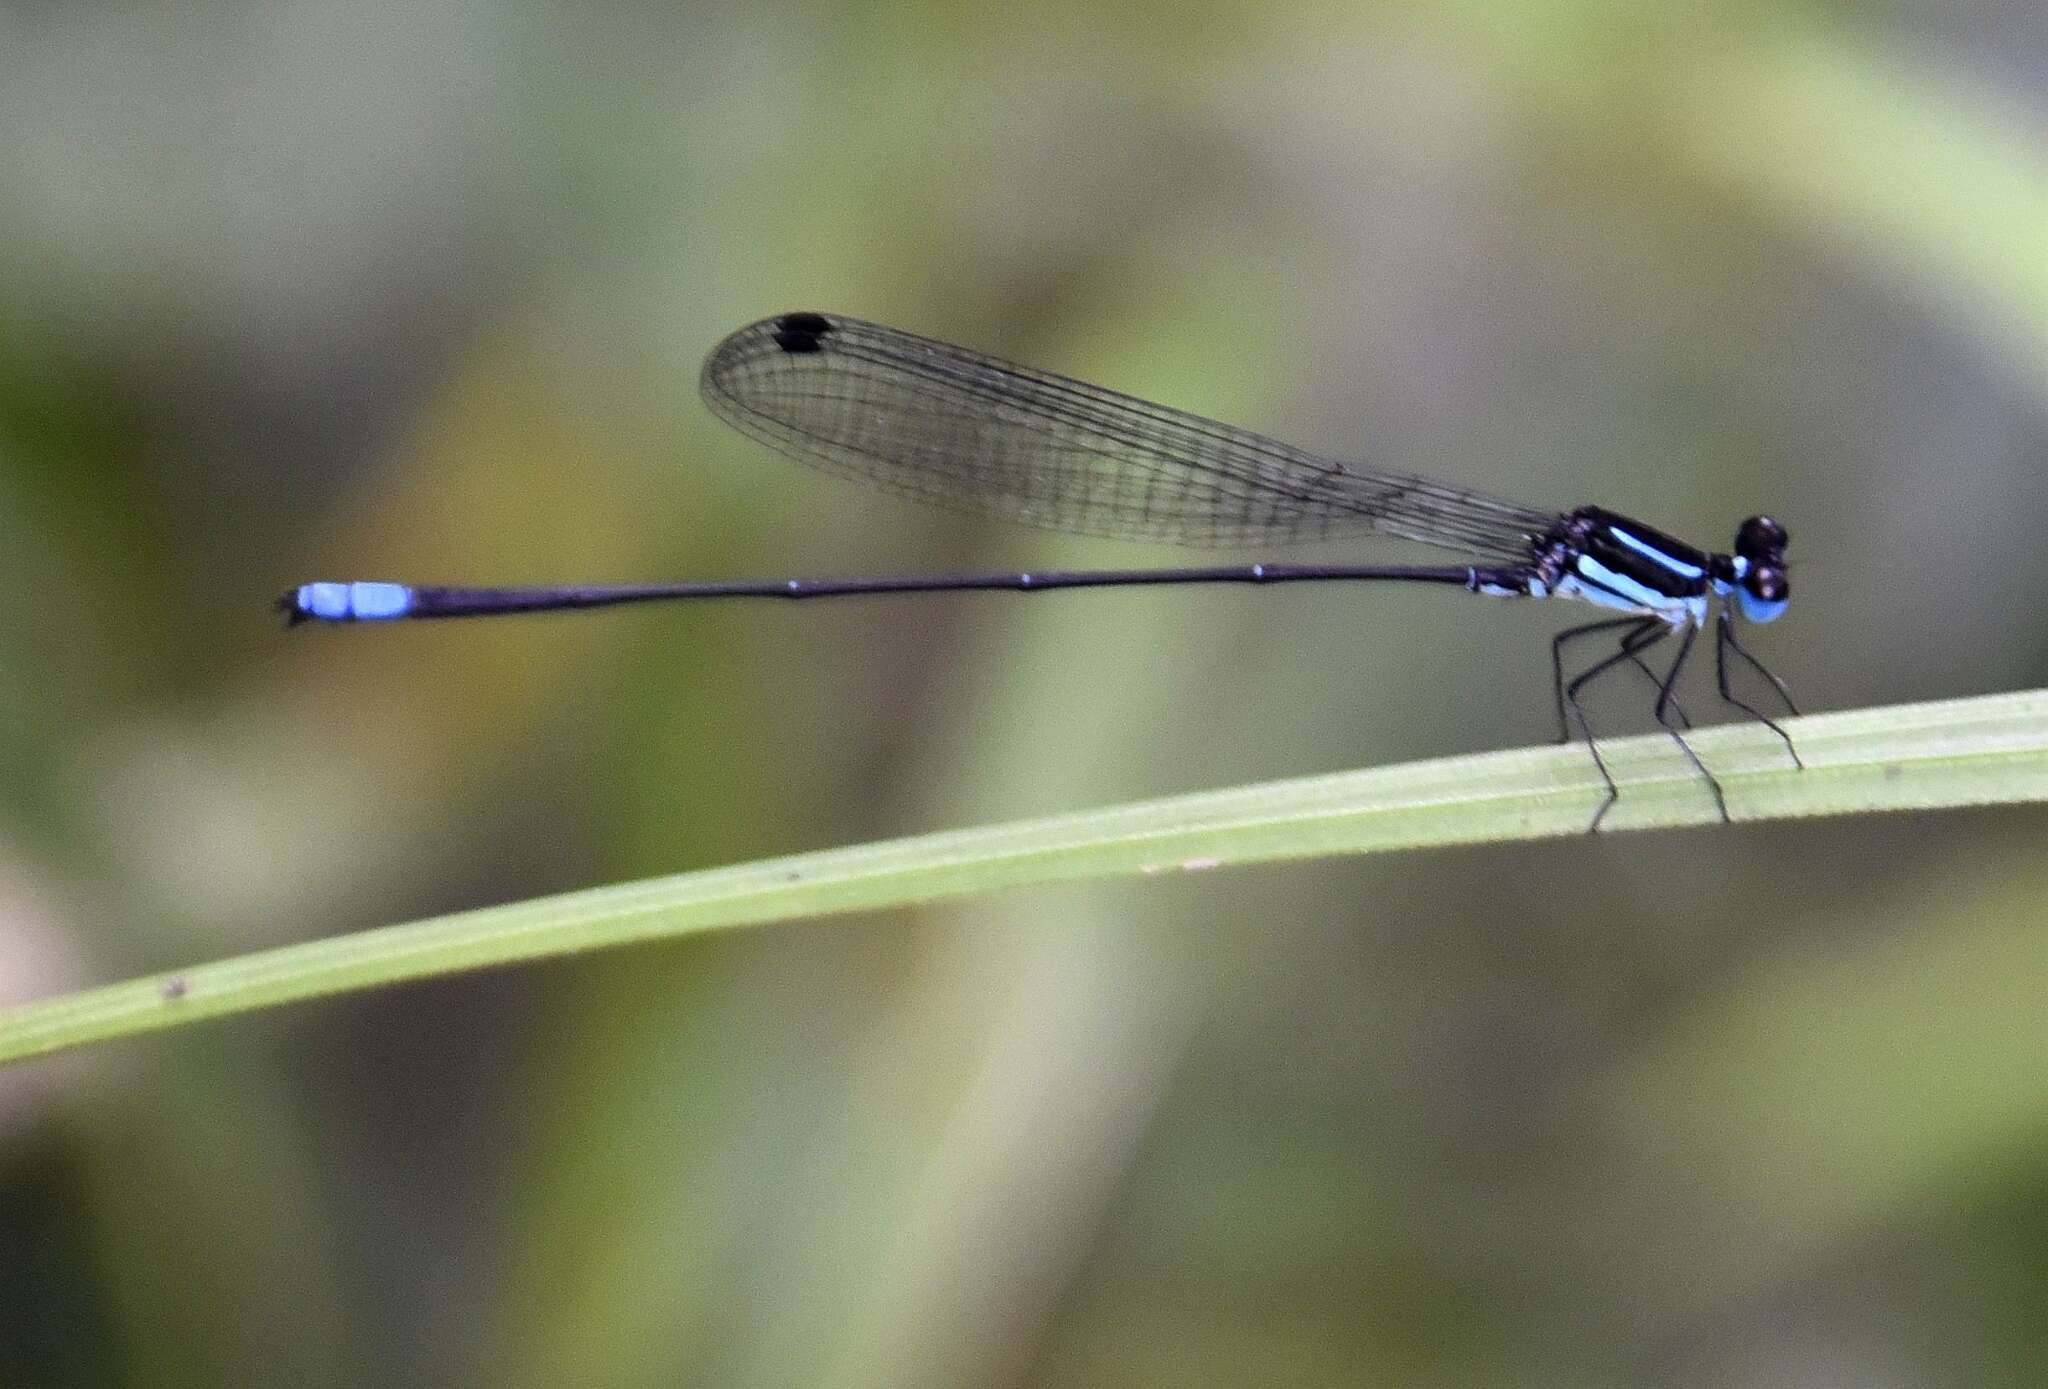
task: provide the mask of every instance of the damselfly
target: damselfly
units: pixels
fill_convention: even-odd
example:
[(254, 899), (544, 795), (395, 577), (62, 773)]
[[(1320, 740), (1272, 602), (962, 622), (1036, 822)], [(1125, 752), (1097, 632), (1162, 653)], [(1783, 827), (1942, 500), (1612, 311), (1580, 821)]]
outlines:
[[(1552, 678), (1561, 741), (1582, 733), (1606, 788), (1593, 829), (1619, 796), (1580, 700), (1593, 680), (1628, 665), (1655, 684), (1654, 715), (1710, 786), (1725, 821), (1726, 797), (1682, 735), (1691, 726), (1674, 693), (1697, 636), (1713, 618), (1719, 696), (1775, 732), (1799, 764), (1791, 738), (1776, 721), (1735, 694), (1730, 658), (1758, 672), (1794, 714), (1790, 693), (1739, 641), (1733, 616), (1768, 624), (1788, 608), (1787, 530), (1762, 514), (1741, 522), (1730, 553), (1708, 552), (1608, 509), (1586, 506), (1559, 513), (1499, 500), (1437, 481), (1323, 457), (1256, 434), (1096, 386), (851, 317), (796, 311), (753, 324), (724, 339), (707, 358), (700, 383), (710, 408), (740, 430), (805, 463), (897, 495), (1063, 531), (1217, 547), (1285, 544), (1368, 530), (1461, 553), (1468, 563), (1437, 566), (1239, 564), (1208, 567), (688, 582), (573, 587), (459, 588), (375, 582), (305, 583), (278, 601), (292, 623), (467, 617), (667, 600), (742, 597), (804, 598), (974, 590), (1044, 591), (1097, 587), (1207, 583), (1400, 582), (1445, 585), (1496, 598), (1571, 598), (1621, 615), (1566, 629), (1552, 639)], [(1615, 647), (1567, 678), (1566, 649), (1601, 632), (1615, 637)], [(1677, 654), (1660, 674), (1646, 662), (1646, 652), (1675, 635)]]

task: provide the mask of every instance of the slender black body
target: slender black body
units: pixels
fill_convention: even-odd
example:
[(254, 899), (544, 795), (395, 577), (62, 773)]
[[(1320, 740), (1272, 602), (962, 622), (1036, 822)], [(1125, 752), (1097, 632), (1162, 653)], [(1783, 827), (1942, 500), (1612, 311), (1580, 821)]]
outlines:
[[(518, 588), (427, 587), (375, 582), (301, 584), (278, 602), (292, 623), (467, 617), (709, 598), (812, 598), (975, 590), (1026, 592), (1166, 584), (1345, 582), (1424, 582), (1502, 598), (1574, 598), (1619, 615), (1559, 633), (1551, 647), (1560, 736), (1584, 735), (1608, 790), (1593, 828), (1618, 796), (1579, 701), (1589, 682), (1626, 664), (1657, 684), (1656, 716), (1706, 778), (1727, 818), (1721, 790), (1681, 736), (1688, 722), (1673, 693), (1696, 636), (1712, 615), (1721, 698), (1775, 730), (1798, 761), (1785, 730), (1732, 691), (1730, 657), (1758, 671), (1793, 713), (1786, 689), (1739, 644), (1732, 616), (1770, 623), (1788, 607), (1785, 528), (1763, 515), (1743, 522), (1731, 553), (1708, 552), (1622, 515), (1593, 506), (1549, 513), (1420, 477), (1321, 457), (1255, 434), (1075, 380), (857, 319), (802, 311), (760, 321), (727, 337), (706, 360), (701, 385), (710, 408), (738, 429), (805, 463), (903, 497), (1065, 531), (1212, 546), (1287, 544), (1365, 531), (1457, 551), (1467, 562), (1453, 565), (1292, 565), (1257, 563), (1173, 569), (683, 582), (662, 584)], [(1614, 650), (1567, 679), (1565, 648), (1596, 632), (1615, 636)], [(1679, 651), (1661, 675), (1646, 663), (1645, 652), (1676, 635)]]

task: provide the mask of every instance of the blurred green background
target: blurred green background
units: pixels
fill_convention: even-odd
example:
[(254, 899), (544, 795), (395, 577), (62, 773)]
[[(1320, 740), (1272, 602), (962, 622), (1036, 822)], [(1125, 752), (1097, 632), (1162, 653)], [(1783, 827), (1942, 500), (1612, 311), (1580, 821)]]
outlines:
[[(0, 998), (11, 1000), (460, 907), (756, 857), (1253, 780), (1544, 740), (1546, 638), (1572, 614), (1429, 592), (1200, 591), (708, 607), (401, 629), (281, 631), (268, 601), (312, 577), (524, 583), (1162, 561), (1168, 555), (921, 512), (794, 467), (718, 426), (694, 396), (701, 355), (732, 327), (792, 307), (852, 312), (1099, 381), (1339, 454), (1441, 474), (1545, 506), (1600, 501), (1716, 546), (1756, 509), (1791, 525), (1798, 602), (1755, 646), (1819, 710), (2048, 682), (2048, 15), (2036, 1), (1630, 4), (521, 4), (13, 5), (0, 9), (0, 803)], [(2048, 818), (1994, 812), (1725, 828), (1208, 874), (745, 932), (325, 1002), (90, 1051), (0, 1073), (0, 1381), (10, 1385), (1218, 1385), (2036, 1382), (2048, 1344)], [(1642, 726), (1633, 689), (1606, 707), (1610, 728)]]

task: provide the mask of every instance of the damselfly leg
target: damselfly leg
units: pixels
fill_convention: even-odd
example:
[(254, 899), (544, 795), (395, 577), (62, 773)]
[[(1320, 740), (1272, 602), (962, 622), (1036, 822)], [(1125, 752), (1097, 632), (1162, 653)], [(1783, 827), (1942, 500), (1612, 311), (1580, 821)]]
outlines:
[[(1553, 687), (1558, 724), (1558, 743), (1569, 743), (1573, 737), (1566, 712), (1563, 649), (1572, 639), (1604, 631), (1640, 625), (1641, 618), (1632, 616), (1573, 627), (1557, 634), (1552, 643)], [(1663, 693), (1664, 679), (1637, 654), (1631, 653), (1631, 662), (1640, 671), (1653, 689)], [(1667, 699), (1680, 728), (1690, 730), (1692, 722), (1674, 695)]]
[(1784, 743), (1796, 768), (1803, 770), (1804, 764), (1790, 735), (1779, 723), (1733, 693), (1728, 670), (1728, 654), (1732, 652), (1766, 680), (1782, 699), (1788, 712), (1796, 717), (1799, 711), (1783, 681), (1769, 670), (1740, 643), (1735, 634), (1734, 625), (1728, 613), (1723, 610), (1717, 620), (1716, 669), (1719, 692), (1724, 702), (1741, 710), (1776, 734)]
[[(1555, 688), (1561, 719), (1568, 716), (1578, 727), (1605, 785), (1606, 795), (1587, 829), (1594, 833), (1619, 796), (1618, 788), (1599, 749), (1579, 694), (1603, 675), (1628, 663), (1645, 672), (1657, 689), (1654, 716), (1709, 787), (1723, 822), (1730, 820), (1722, 787), (1682, 735), (1691, 726), (1675, 696), (1676, 684), (1691, 653), (1697, 629), (1686, 627), (1678, 652), (1667, 672), (1659, 678), (1644, 659), (1645, 653), (1672, 634), (1673, 628), (1660, 617), (1650, 616), (1605, 621), (1567, 630), (1552, 642)], [(1625, 629), (1615, 650), (1570, 680), (1563, 678), (1562, 648), (1574, 638), (1619, 628)]]
[(1690, 656), (1698, 633), (1698, 627), (1687, 625), (1683, 630), (1678, 651), (1660, 687), (1654, 715), (1711, 788), (1722, 823), (1731, 823), (1723, 789), (1682, 735), (1681, 727), (1689, 726), (1674, 697), (1673, 691)]
[(1638, 615), (1624, 618), (1605, 620), (1568, 628), (1558, 633), (1551, 643), (1554, 697), (1558, 723), (1558, 742), (1569, 743), (1573, 736), (1567, 713), (1566, 680), (1564, 665), (1564, 651), (1566, 646), (1580, 638), (1623, 628), (1640, 628), (1645, 620)]

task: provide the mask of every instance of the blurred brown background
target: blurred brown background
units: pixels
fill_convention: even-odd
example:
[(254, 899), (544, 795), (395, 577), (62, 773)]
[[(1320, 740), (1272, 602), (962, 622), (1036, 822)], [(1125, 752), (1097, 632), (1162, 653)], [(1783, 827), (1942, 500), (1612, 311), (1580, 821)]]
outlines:
[[(1348, 454), (1560, 507), (1597, 500), (1717, 547), (1752, 510), (1791, 525), (1797, 602), (1757, 647), (1816, 710), (2042, 684), (2048, 468), (2048, 12), (2029, 0), (1851, 6), (1776, 0), (1653, 8), (1580, 0), (1398, 4), (427, 4), (0, 8), (0, 968), (8, 1000), (436, 912), (806, 848), (1549, 737), (1544, 641), (1570, 614), (1429, 592), (1197, 591), (713, 607), (393, 629), (280, 632), (270, 598), (312, 577), (489, 583), (1155, 562), (1169, 556), (924, 513), (804, 471), (719, 427), (694, 396), (697, 362), (722, 333), (774, 310), (820, 307), (880, 319)], [(0, 1381), (26, 1385), (1127, 1385), (2030, 1383), (2048, 1346), (2048, 939), (2041, 815), (2018, 811), (1746, 827), (1282, 867), (1003, 897), (884, 917), (777, 927), (292, 1008), (0, 1073)]]

